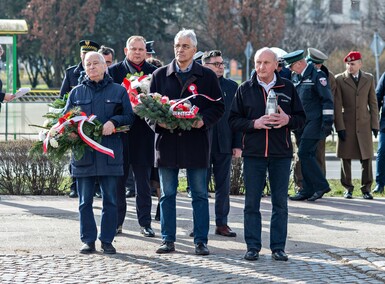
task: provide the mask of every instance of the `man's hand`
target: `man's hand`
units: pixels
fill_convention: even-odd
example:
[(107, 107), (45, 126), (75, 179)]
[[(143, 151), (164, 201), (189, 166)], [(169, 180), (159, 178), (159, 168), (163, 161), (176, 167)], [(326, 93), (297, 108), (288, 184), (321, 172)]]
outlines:
[(192, 128), (199, 128), (203, 127), (204, 123), (203, 120), (199, 120), (195, 121), (192, 125)]
[(12, 101), (15, 97), (13, 94), (7, 93), (6, 93), (4, 97), (4, 101), (3, 99), (4, 102), (8, 102)]
[(253, 124), (254, 129), (270, 129), (272, 128), (266, 125), (270, 123), (270, 117), (269, 115), (265, 115), (263, 116), (262, 116), (258, 119), (254, 120), (254, 126)]
[(274, 128), (280, 128), (288, 124), (289, 122), (289, 117), (282, 109), (278, 104), (278, 113), (274, 113), (270, 114), (270, 120), (271, 124), (275, 124)]
[(330, 135), (332, 132), (332, 125), (327, 124), (323, 124), (321, 128), (321, 130), (325, 135), (326, 137)]
[(242, 153), (242, 150), (239, 148), (233, 148), (232, 151), (232, 156), (235, 158), (240, 158)]
[(339, 130), (341, 131), (337, 131), (339, 139), (342, 141), (345, 141), (346, 139), (346, 131), (344, 130)]
[(103, 125), (103, 129), (102, 134), (106, 136), (110, 135), (114, 133), (115, 128), (114, 124), (110, 121), (108, 121)]

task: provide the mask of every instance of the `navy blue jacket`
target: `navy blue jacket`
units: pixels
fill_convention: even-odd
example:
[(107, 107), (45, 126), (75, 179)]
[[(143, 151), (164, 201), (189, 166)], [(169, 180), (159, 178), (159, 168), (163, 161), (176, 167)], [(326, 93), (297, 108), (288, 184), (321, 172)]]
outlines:
[[(128, 134), (129, 138), (129, 163), (132, 164), (146, 166), (153, 166), (154, 162), (154, 145), (155, 135), (153, 131), (144, 120), (139, 117), (135, 115), (136, 117), (135, 121), (133, 125)], [(128, 73), (132, 74), (139, 73), (126, 59), (113, 65), (109, 67), (108, 72), (113, 79), (115, 83), (121, 84)], [(151, 64), (144, 62), (142, 68), (143, 74), (147, 75), (150, 74), (156, 70), (156, 67)]]
[[(115, 126), (132, 125), (134, 119), (134, 115), (125, 88), (119, 85), (114, 83), (109, 75), (105, 74), (104, 79), (98, 83), (91, 81), (87, 78), (79, 85), (72, 90), (68, 99), (64, 112), (65, 113), (75, 107), (80, 107), (88, 116), (92, 114), (96, 115), (98, 120), (103, 124), (110, 120), (114, 122)], [(77, 161), (73, 158), (71, 159), (72, 173), (74, 177), (100, 176), (118, 176), (123, 175), (123, 148), (119, 132), (108, 136), (103, 136), (101, 144), (106, 147), (110, 148), (114, 151), (115, 159), (109, 156), (93, 150), (86, 149), (85, 154), (81, 160)]]
[(379, 112), (381, 109), (380, 120), (380, 131), (383, 132), (385, 131), (385, 109), (384, 111), (385, 102), (384, 98), (385, 94), (385, 73), (383, 73), (377, 85), (376, 90), (376, 94)]
[(280, 77), (276, 70), (275, 72), (277, 78), (276, 84), (272, 87), (277, 95), (278, 99), (278, 104), (289, 117), (289, 123), (285, 126), (280, 128), (264, 129), (254, 129), (254, 121), (265, 115), (267, 94), (264, 88), (258, 82), (255, 74), (250, 80), (246, 81), (240, 85), (236, 93), (232, 106), (229, 119), (229, 124), (233, 131), (243, 131), (243, 147), (242, 156), (261, 157), (270, 157), (283, 158), (292, 157), (293, 150), (290, 130), (294, 130), (303, 126), (306, 117), (299, 97), (293, 83), (286, 79)]
[(80, 83), (78, 82), (81, 72), (85, 70), (84, 69), (81, 61), (78, 65), (76, 65), (72, 66), (67, 69), (66, 68), (65, 76), (62, 82), (62, 85), (60, 89), (60, 97), (63, 98), (63, 96), (71, 91), (71, 89), (78, 85)]
[(213, 135), (212, 140), (212, 152), (215, 153), (228, 154), (232, 154), (232, 149), (237, 148), (242, 148), (242, 133), (238, 131), (239, 132), (233, 132), (229, 125), (228, 120), (230, 113), (232, 102), (238, 87), (238, 84), (234, 81), (220, 76), (219, 82), (222, 92), (222, 97), (224, 102), (225, 108), (224, 114), (217, 124), (215, 124), (212, 131)]
[(307, 66), (303, 76), (296, 85), (296, 88), (306, 114), (306, 121), (303, 129), (296, 131), (297, 138), (312, 139), (323, 139), (326, 137), (322, 129), (323, 126), (332, 126), (334, 118), (334, 109), (333, 98), (330, 87), (329, 80), (324, 72), (315, 68), (311, 62)]
[[(156, 142), (157, 158), (157, 163), (159, 167), (183, 168), (208, 168), (210, 160), (210, 140), (209, 129), (220, 119), (224, 112), (224, 104), (222, 100), (215, 102), (210, 101), (202, 96), (198, 96), (190, 102), (200, 108), (198, 113), (203, 117), (204, 126), (200, 128), (194, 128), (188, 131), (184, 131), (180, 129), (174, 129), (172, 132), (164, 128), (157, 126), (156, 130), (159, 134)], [(196, 85), (198, 93), (207, 95), (214, 99), (220, 99), (222, 96), (220, 87), (216, 75), (213, 71), (194, 62), (189, 76), (184, 84), (179, 76), (176, 72), (176, 63), (174, 59), (171, 63), (154, 71), (150, 86), (150, 92), (157, 92), (170, 98), (170, 100), (185, 98), (193, 94), (187, 88), (192, 84)]]

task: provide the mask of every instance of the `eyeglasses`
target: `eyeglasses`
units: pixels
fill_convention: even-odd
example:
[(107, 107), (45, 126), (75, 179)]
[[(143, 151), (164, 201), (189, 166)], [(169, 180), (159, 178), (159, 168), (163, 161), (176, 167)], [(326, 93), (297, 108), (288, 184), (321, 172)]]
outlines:
[(226, 64), (223, 62), (214, 62), (212, 63), (204, 63), (206, 64), (210, 64), (215, 66), (217, 68), (222, 67)]
[(182, 48), (182, 50), (187, 50), (191, 48), (191, 46), (187, 44), (181, 44), (183, 45), (177, 44), (175, 46), (174, 44), (174, 49), (178, 49)]

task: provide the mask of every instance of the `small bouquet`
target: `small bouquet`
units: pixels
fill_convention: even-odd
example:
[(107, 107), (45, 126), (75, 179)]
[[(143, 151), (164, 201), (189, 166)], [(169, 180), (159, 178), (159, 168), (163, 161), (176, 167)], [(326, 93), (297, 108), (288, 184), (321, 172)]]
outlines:
[[(78, 108), (74, 108), (64, 115), (53, 112), (49, 112), (44, 116), (48, 118), (45, 122), (43, 126), (35, 125), (31, 125), (36, 127), (43, 128), (43, 130), (39, 132), (39, 141), (35, 142), (30, 151), (31, 156), (41, 155), (43, 151), (51, 160), (61, 160), (66, 153), (70, 151), (74, 154), (75, 160), (80, 160), (83, 156), (87, 147), (108, 155), (114, 158), (114, 151), (101, 145), (103, 125), (100, 121), (97, 120), (95, 115), (88, 116)], [(129, 129), (126, 125), (115, 130), (115, 132), (129, 131)]]
[(151, 79), (151, 75), (144, 75), (143, 72), (139, 72), (141, 73), (136, 73), (132, 74), (128, 73), (126, 77), (123, 81), (122, 84), (126, 89), (129, 96), (129, 97), (132, 107), (134, 107), (138, 104), (139, 100), (138, 99), (138, 95), (143, 94), (148, 94), (149, 92), (149, 87)]
[(177, 100), (169, 100), (168, 96), (163, 96), (158, 93), (154, 93), (146, 95), (142, 94), (139, 97), (138, 104), (134, 108), (135, 113), (142, 118), (145, 118), (159, 124), (165, 124), (170, 130), (178, 128), (185, 130), (191, 130), (192, 126), (194, 122), (202, 119), (202, 117), (198, 114), (199, 108), (192, 105), (188, 98)]

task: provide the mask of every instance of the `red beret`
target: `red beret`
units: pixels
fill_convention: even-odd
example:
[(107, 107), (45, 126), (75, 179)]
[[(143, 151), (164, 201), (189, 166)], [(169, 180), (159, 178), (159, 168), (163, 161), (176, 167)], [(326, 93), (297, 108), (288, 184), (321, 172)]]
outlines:
[(361, 55), (360, 52), (356, 51), (352, 51), (344, 58), (344, 62), (349, 62), (359, 60), (361, 59)]

